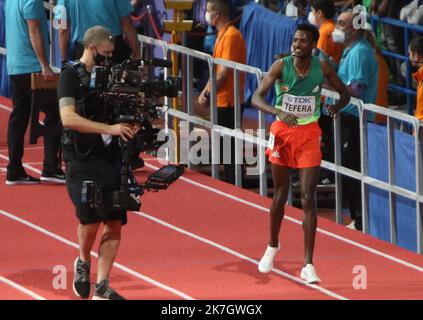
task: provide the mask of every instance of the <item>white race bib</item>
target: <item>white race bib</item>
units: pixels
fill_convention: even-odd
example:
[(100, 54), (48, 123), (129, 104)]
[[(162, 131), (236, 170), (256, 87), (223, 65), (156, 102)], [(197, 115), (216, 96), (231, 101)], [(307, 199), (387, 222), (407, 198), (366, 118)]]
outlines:
[(287, 113), (294, 115), (298, 118), (309, 118), (313, 117), (314, 113), (316, 107), (315, 96), (297, 96), (285, 93), (283, 96), (281, 110)]

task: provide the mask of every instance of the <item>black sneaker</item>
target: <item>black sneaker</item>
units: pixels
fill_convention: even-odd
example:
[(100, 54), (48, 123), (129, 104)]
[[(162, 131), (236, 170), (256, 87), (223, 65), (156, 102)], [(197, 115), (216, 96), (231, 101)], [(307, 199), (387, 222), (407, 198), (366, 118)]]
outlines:
[(53, 173), (44, 172), (43, 170), (40, 180), (43, 182), (46, 182), (64, 184), (65, 182), (65, 176), (64, 172), (60, 169), (57, 169), (57, 171)]
[(90, 262), (85, 262), (78, 257), (75, 259), (74, 266), (74, 278), (73, 287), (74, 293), (78, 296), (82, 298), (89, 298), (91, 284), (90, 283)]
[(114, 290), (109, 286), (109, 282), (106, 278), (105, 280), (102, 280), (99, 284), (95, 284), (95, 292), (93, 297), (92, 300), (126, 300), (125, 298), (120, 295)]
[(27, 174), (24, 174), (26, 175), (15, 177), (7, 177), (6, 181), (6, 185), (31, 185), (40, 183), (40, 180), (31, 176)]

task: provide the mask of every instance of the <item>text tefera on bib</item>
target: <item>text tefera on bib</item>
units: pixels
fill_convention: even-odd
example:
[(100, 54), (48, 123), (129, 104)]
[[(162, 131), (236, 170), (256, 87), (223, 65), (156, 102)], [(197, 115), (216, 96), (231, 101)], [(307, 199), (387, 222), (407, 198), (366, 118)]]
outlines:
[(315, 96), (297, 96), (285, 93), (283, 96), (281, 110), (285, 112), (293, 115), (299, 118), (311, 118), (314, 114), (316, 106), (315, 100)]

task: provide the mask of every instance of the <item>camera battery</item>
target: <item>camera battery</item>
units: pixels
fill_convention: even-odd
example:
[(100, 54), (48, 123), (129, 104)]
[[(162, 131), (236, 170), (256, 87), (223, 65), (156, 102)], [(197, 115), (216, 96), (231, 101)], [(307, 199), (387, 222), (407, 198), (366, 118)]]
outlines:
[(82, 187), (81, 202), (83, 204), (88, 206), (92, 208), (98, 208), (101, 206), (102, 202), (102, 188), (101, 183), (100, 183), (93, 181), (83, 181)]

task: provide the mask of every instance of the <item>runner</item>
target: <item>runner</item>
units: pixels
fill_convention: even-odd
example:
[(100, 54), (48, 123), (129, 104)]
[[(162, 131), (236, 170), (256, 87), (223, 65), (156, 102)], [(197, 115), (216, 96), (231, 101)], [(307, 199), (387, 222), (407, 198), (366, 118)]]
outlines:
[[(284, 207), (288, 196), (290, 177), (290, 168), (299, 169), (301, 201), (304, 212), (303, 228), (305, 253), (304, 266), (301, 272), (301, 278), (310, 283), (316, 283), (320, 282), (313, 265), (313, 255), (317, 222), (315, 192), (319, 176), (322, 153), (320, 149), (321, 130), (318, 123), (321, 112), (320, 107), (322, 86), (325, 77), (334, 89), (340, 93), (340, 98), (336, 104), (327, 108), (329, 113), (332, 117), (349, 102), (350, 96), (347, 89), (331, 66), (325, 62), (320, 62), (318, 57), (311, 56), (320, 36), (317, 28), (309, 24), (301, 24), (297, 27), (292, 44), (292, 55), (276, 61), (260, 84), (253, 97), (252, 104), (258, 109), (276, 116), (277, 120), (272, 125), (270, 131), (269, 145), (266, 153), (271, 164), (274, 187), (274, 195), (272, 205), (270, 209), (270, 240), (266, 251), (259, 265), (259, 271), (263, 273), (270, 272), (273, 267), (273, 260), (275, 255), (280, 248), (280, 244), (278, 239), (281, 223), (284, 216)], [(267, 92), (275, 83), (277, 98), (275, 107), (270, 106), (264, 99)]]

